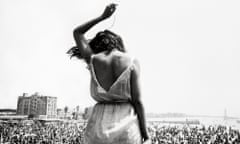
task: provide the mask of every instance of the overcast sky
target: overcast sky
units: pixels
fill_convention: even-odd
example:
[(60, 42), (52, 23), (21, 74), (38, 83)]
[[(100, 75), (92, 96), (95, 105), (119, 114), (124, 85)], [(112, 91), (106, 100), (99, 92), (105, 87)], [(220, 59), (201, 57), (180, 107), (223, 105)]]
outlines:
[(240, 117), (240, 27), (240, 0), (203, 0), (199, 1), (183, 0), (151, 0), (147, 1), (131, 0), (114, 1), (106, 0), (33, 0), (0, 0), (0, 108), (16, 108), (18, 96), (25, 92), (31, 94), (38, 92), (43, 95), (58, 96), (58, 107), (68, 106), (73, 107), (79, 105), (83, 108), (95, 104), (89, 93), (89, 83), (90, 75), (83, 62), (75, 59), (70, 60), (65, 51), (75, 44), (72, 35), (72, 30), (78, 25), (101, 14), (105, 6), (111, 2), (115, 2), (119, 4), (115, 15), (110, 19), (94, 27), (87, 35), (89, 39), (97, 32), (108, 28), (122, 36), (128, 52), (139, 60), (141, 65), (141, 75), (142, 99), (147, 112), (181, 112), (191, 114), (223, 115), (226, 108), (228, 115)]

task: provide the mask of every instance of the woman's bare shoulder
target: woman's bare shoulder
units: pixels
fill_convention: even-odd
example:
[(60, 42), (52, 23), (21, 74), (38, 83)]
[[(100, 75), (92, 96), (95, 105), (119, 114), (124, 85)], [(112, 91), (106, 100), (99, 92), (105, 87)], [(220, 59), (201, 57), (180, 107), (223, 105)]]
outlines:
[(105, 61), (106, 57), (103, 53), (97, 53), (99, 54), (94, 54), (92, 57), (92, 61)]
[(131, 58), (132, 59), (130, 55), (129, 57), (129, 55), (125, 53), (119, 52), (120, 53), (115, 53), (112, 58), (112, 62), (115, 64), (124, 66), (128, 66), (131, 62)]
[(133, 56), (126, 53), (124, 53), (122, 54), (120, 60), (121, 58), (122, 62), (127, 64), (128, 65), (133, 65), (133, 67), (137, 69), (138, 71), (140, 67), (139, 60)]

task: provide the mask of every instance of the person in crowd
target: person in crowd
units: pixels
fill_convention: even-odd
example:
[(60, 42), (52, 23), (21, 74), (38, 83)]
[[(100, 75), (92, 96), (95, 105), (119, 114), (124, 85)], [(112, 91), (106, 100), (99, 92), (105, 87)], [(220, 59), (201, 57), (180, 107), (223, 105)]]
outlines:
[(85, 38), (86, 33), (95, 25), (111, 17), (116, 9), (116, 4), (109, 4), (100, 16), (81, 25), (76, 28), (73, 33), (75, 41), (77, 46), (69, 50), (68, 53), (80, 59), (83, 59), (88, 64), (91, 75), (91, 96), (98, 103), (94, 106), (92, 114), (88, 122), (85, 133), (85, 144), (140, 144), (149, 142), (149, 138), (146, 127), (145, 120), (144, 108), (141, 101), (141, 92), (139, 78), (139, 65), (138, 61), (127, 54), (121, 38), (120, 36), (114, 33), (109, 30), (105, 30), (97, 33), (95, 37), (89, 42)]

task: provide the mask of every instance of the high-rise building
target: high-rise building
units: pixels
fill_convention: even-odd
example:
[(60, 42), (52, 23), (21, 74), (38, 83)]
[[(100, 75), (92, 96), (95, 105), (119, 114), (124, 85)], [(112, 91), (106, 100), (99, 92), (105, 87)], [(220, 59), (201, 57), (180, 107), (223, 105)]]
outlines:
[(52, 118), (56, 117), (57, 113), (57, 97), (47, 96), (43, 96), (38, 94), (40, 93), (36, 93), (30, 96), (29, 97), (27, 93), (23, 93), (23, 95), (18, 97), (17, 112), (18, 115), (30, 115), (43, 116), (41, 115), (48, 117), (48, 118)]

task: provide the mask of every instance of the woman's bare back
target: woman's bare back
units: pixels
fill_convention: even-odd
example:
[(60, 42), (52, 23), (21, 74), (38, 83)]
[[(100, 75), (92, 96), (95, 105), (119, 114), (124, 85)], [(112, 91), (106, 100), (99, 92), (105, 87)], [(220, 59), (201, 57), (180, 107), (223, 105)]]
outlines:
[(127, 69), (131, 62), (131, 58), (126, 54), (121, 52), (115, 51), (113, 51), (108, 54), (106, 53), (102, 53), (95, 55), (92, 61), (92, 62), (97, 80), (101, 87), (108, 91), (111, 87), (117, 80), (122, 73)]

